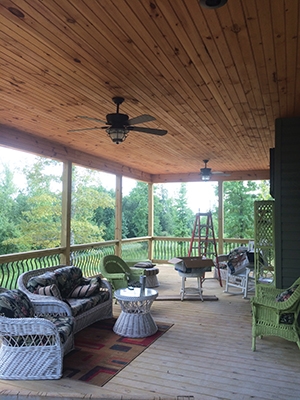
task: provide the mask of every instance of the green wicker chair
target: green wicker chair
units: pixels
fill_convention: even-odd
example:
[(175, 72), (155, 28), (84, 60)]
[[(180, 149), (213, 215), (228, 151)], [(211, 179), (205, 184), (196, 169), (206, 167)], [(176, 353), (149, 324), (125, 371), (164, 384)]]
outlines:
[(261, 284), (257, 285), (255, 298), (254, 296), (251, 300), (252, 310), (252, 350), (256, 351), (256, 336), (276, 336), (297, 343), (300, 350), (300, 278), (298, 278), (291, 287), (285, 290), (275, 288), (266, 284)]
[(135, 286), (139, 286), (140, 276), (144, 274), (144, 269), (130, 268), (126, 263), (126, 262), (119, 257), (115, 255), (107, 255), (102, 258), (100, 264), (100, 271), (103, 276), (111, 283), (113, 291), (119, 289), (128, 287), (130, 285)]

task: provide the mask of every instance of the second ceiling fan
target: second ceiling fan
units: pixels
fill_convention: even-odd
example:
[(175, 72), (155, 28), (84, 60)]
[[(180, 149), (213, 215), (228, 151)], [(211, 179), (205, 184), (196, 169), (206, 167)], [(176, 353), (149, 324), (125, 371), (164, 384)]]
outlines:
[(227, 176), (231, 176), (230, 175), (229, 173), (219, 172), (212, 172), (211, 168), (209, 168), (208, 169), (207, 164), (209, 161), (210, 160), (206, 159), (202, 161), (204, 162), (204, 168), (201, 168), (200, 170), (200, 174), (203, 181), (209, 181), (211, 177), (211, 175)]

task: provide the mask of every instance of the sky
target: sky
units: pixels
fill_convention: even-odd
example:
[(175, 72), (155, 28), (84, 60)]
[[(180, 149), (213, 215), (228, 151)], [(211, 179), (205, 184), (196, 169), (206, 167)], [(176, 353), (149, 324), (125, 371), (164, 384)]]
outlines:
[[(206, 212), (212, 209), (217, 200), (214, 194), (214, 187), (218, 184), (215, 182), (204, 182), (200, 181), (200, 175), (199, 177), (199, 182), (190, 182), (186, 184), (188, 197), (188, 205), (194, 213), (201, 212)], [(10, 149), (4, 147), (0, 147), (0, 175), (3, 170), (3, 164), (21, 170), (26, 164), (30, 165), (37, 156), (32, 154)], [(107, 189), (115, 189), (115, 176), (107, 173), (101, 172), (100, 177), (101, 184)], [(136, 181), (133, 179), (123, 177), (123, 196), (127, 196), (136, 185)], [(163, 185), (168, 189), (169, 197), (177, 197), (180, 187), (180, 183), (167, 183)], [(15, 184), (22, 189), (24, 185), (24, 179), (21, 173), (15, 174)]]

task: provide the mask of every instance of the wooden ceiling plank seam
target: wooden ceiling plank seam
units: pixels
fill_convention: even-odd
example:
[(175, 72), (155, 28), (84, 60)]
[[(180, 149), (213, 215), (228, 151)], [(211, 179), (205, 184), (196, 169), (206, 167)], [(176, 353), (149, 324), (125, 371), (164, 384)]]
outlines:
[[(200, 20), (197, 25), (201, 27), (201, 37), (208, 39), (205, 43), (206, 48), (214, 62), (218, 71), (221, 71), (223, 66), (227, 74), (222, 80), (225, 85), (229, 88), (232, 86), (234, 92), (230, 90), (232, 101), (236, 108), (240, 110), (239, 115), (244, 115), (248, 123), (244, 125), (245, 130), (256, 128), (252, 114), (249, 108), (244, 106), (246, 98), (239, 82), (237, 89), (233, 82), (238, 80), (238, 76), (235, 68), (231, 68), (234, 72), (232, 76), (230, 73), (230, 69), (228, 66), (234, 66), (234, 62), (228, 49), (227, 43), (220, 28), (219, 34), (213, 35), (208, 25), (217, 26), (219, 24), (215, 13), (210, 13), (210, 23)], [(193, 19), (195, 13), (191, 13), (191, 19)], [(217, 54), (218, 64), (216, 64), (216, 56)], [(249, 123), (249, 119), (254, 122)], [(227, 67), (225, 64), (227, 58)], [(196, 26), (196, 22), (194, 19), (194, 23)], [(191, 41), (195, 43), (195, 40)], [(229, 83), (226, 85), (226, 81)], [(234, 94), (234, 100), (232, 97)]]
[[(268, 0), (260, 5), (260, 12), (257, 14), (259, 22), (259, 26), (261, 33), (262, 42), (265, 62), (268, 77), (270, 101), (272, 105), (272, 116), (270, 116), (269, 121), (273, 117), (274, 122), (271, 130), (273, 137), (275, 134), (275, 115), (281, 114), (280, 113), (279, 94), (278, 90), (276, 66), (276, 52), (274, 40), (274, 33), (273, 24), (271, 16), (271, 6), (273, 3)], [(271, 23), (264, 23), (267, 18)]]
[[(268, 149), (274, 142), (274, 120), (284, 112), (289, 113), (297, 109), (299, 97), (297, 89), (300, 85), (298, 56), (294, 55), (298, 40), (294, 40), (299, 6), (289, 0), (277, 0), (276, 8), (264, 19), (264, 12), (274, 6), (270, 0), (243, 3), (239, 0), (233, 0), (218, 10), (203, 10), (197, 1), (172, 2), (166, 0), (160, 8), (165, 10), (162, 14), (157, 4), (142, 0), (133, 4), (131, 0), (119, 0), (105, 1), (81, 0), (79, 4), (85, 15), (95, 15), (92, 20), (81, 15), (71, 0), (54, 0), (50, 3), (36, 0), (6, 0), (0, 6), (1, 31), (4, 35), (5, 59), (0, 61), (0, 68), (4, 70), (3, 95), (3, 105), (0, 110), (1, 121), (16, 128), (47, 137), (75, 150), (81, 149), (96, 156), (103, 154), (110, 160), (140, 170), (140, 148), (148, 149), (143, 156), (143, 171), (153, 176), (160, 174), (183, 175), (198, 174), (203, 153), (213, 160), (212, 169), (226, 171), (263, 170), (270, 167)], [(70, 135), (65, 130), (75, 128), (75, 115), (85, 115), (103, 118), (105, 113), (114, 112), (112, 95), (122, 95), (126, 100), (120, 109), (132, 117), (146, 110), (157, 118), (150, 126), (163, 125), (169, 135), (154, 140), (148, 135), (131, 132), (125, 142), (116, 148), (107, 137), (97, 130)], [(189, 56), (193, 49), (200, 49), (200, 43), (207, 52), (204, 65), (210, 87), (205, 85)], [(228, 41), (228, 32), (223, 30), (223, 19), (229, 28), (247, 22), (247, 29), (240, 36), (237, 47)], [(215, 83), (219, 99), (232, 107), (236, 122), (230, 123), (210, 92)], [(273, 26), (269, 29), (263, 25), (263, 21), (278, 19), (283, 38), (274, 38), (273, 32), (277, 33)], [(280, 68), (287, 83), (278, 81), (272, 70), (277, 70), (278, 57), (282, 57)], [(29, 13), (24, 17), (18, 17), (8, 10), (9, 6), (18, 9), (23, 6)], [(251, 66), (242, 46), (247, 40), (254, 54)], [(265, 115), (257, 115), (251, 101), (264, 106)], [(266, 63), (271, 50), (267, 44), (270, 39), (275, 46), (273, 61)], [(92, 122), (76, 120), (80, 126), (93, 126)], [(254, 10), (255, 21), (246, 20), (250, 10)], [(71, 18), (78, 19), (82, 26), (78, 26)], [(228, 156), (235, 148), (235, 157)], [(235, 1), (234, 18), (231, 10)], [(179, 25), (174, 26), (175, 14)], [(33, 68), (30, 73), (30, 55)], [(279, 100), (280, 88), (284, 92)], [(248, 87), (253, 88), (253, 92), (247, 92)], [(210, 31), (212, 39), (207, 39)], [(175, 55), (175, 47), (180, 53)]]
[[(162, 36), (167, 37), (168, 35), (165, 31), (164, 33), (163, 31)], [(175, 45), (170, 48), (173, 54), (174, 50), (172, 50), (173, 49)], [(191, 113), (191, 109), (186, 110), (188, 111), (190, 115)], [(162, 24), (164, 28), (165, 26), (166, 28), (167, 24)], [(169, 53), (167, 58), (169, 58), (171, 53)], [(179, 56), (181, 54), (180, 50), (179, 52)], [(192, 108), (192, 105), (190, 105), (188, 106)], [(198, 97), (199, 99), (199, 96), (200, 95), (196, 94)], [(195, 83), (195, 86), (197, 86), (197, 83)], [(184, 64), (184, 61), (181, 62)], [(190, 73), (190, 69), (189, 67), (189, 71)], [(153, 32), (153, 30), (150, 31)], [(140, 16), (140, 11), (139, 14)], [(145, 19), (144, 17), (143, 19)], [(183, 79), (185, 79), (184, 77)], [(196, 79), (195, 80), (196, 82)]]
[[(186, 101), (183, 101), (183, 105), (185, 105), (187, 103), (187, 99), (186, 98), (184, 99), (185, 93), (182, 89), (183, 96), (183, 100), (184, 100)], [(189, 112), (189, 118), (191, 118), (191, 112), (192, 108), (190, 108), (186, 111)], [(178, 78), (173, 78), (173, 79), (175, 82), (180, 79), (180, 76), (176, 77)], [(136, 25), (137, 23), (137, 21), (131, 21), (135, 23), (132, 25)], [(164, 61), (169, 62), (167, 58), (164, 59), (166, 60)], [(210, 134), (214, 133), (209, 131), (208, 133)], [(195, 117), (199, 118), (198, 115)], [(172, 67), (172, 64), (169, 66)], [(140, 35), (136, 36), (139, 37), (139, 36)], [(152, 46), (155, 47), (155, 45)], [(135, 5), (136, 7), (136, 2)], [(135, 6), (134, 8), (136, 8)], [(162, 52), (161, 54), (163, 54)], [(170, 69), (169, 70), (170, 72)], [(191, 98), (192, 100), (192, 97)], [(205, 124), (205, 121), (204, 122)]]
[(286, 49), (286, 53), (287, 83), (287, 116), (292, 117), (296, 115), (295, 105), (296, 103), (295, 98), (296, 94), (295, 90), (297, 58), (297, 49), (299, 45), (298, 35), (299, 17), (300, 8), (299, 6), (299, 2), (295, 2), (291, 0), (286, 0), (285, 15), (285, 27)]
[[(261, 6), (260, 14), (257, 14), (254, 1), (250, 5), (249, 1), (247, 4), (243, 3), (244, 12), (251, 38), (252, 38), (251, 42), (252, 50), (257, 66), (257, 74), (260, 81), (260, 86), (261, 94), (263, 99), (269, 126), (273, 126), (272, 134), (274, 134), (274, 124), (276, 112), (276, 106), (274, 102), (276, 98), (278, 103), (277, 86), (272, 79), (274, 70), (274, 63), (271, 61), (275, 59), (274, 51), (273, 38), (271, 23), (266, 23), (266, 19), (271, 17), (263, 11)], [(272, 102), (272, 91), (275, 94)], [(267, 1), (263, 3), (266, 5)]]
[(270, 4), (270, 8), (272, 19), (272, 24), (274, 35), (275, 58), (276, 68), (276, 79), (278, 87), (278, 92), (280, 108), (280, 116), (284, 116), (287, 115), (287, 101), (286, 94), (287, 90), (286, 71), (286, 57), (282, 55), (285, 54), (285, 45), (286, 47), (285, 38), (285, 24), (284, 17), (285, 13), (284, 8), (284, 3), (276, 2), (271, 1)]
[[(153, 64), (153, 63), (152, 62), (152, 64)], [(173, 90), (172, 91), (173, 93)], [(184, 92), (183, 91), (183, 93), (184, 93)]]
[[(236, 27), (235, 35), (237, 43), (243, 55), (244, 63), (251, 88), (251, 92), (249, 92), (250, 99), (253, 99), (252, 107), (252, 112), (257, 114), (259, 118), (256, 119), (257, 123), (261, 122), (257, 127), (257, 132), (265, 130), (267, 126), (267, 119), (265, 115), (265, 109), (263, 100), (261, 94), (261, 89), (259, 83), (258, 71), (257, 71), (255, 63), (253, 61), (255, 57), (252, 50), (250, 32), (249, 32), (244, 13), (240, 18), (236, 11), (236, 7), (230, 7), (230, 13), (232, 20), (232, 28)], [(262, 141), (261, 144), (265, 144)]]
[[(243, 47), (246, 47), (239, 36), (242, 32), (243, 37), (248, 44), (249, 45), (249, 39), (244, 17), (242, 21), (236, 20), (228, 10), (231, 20), (231, 25), (226, 25), (229, 17), (225, 19), (223, 14), (219, 12), (220, 23), (222, 24), (225, 37), (228, 44), (231, 44), (230, 50), (232, 54), (239, 76), (244, 76), (243, 82), (245, 86), (245, 94), (249, 103), (253, 115), (255, 111), (258, 116), (258, 110), (256, 91), (253, 85), (253, 81), (256, 76), (256, 71), (251, 68), (252, 60), (250, 51), (249, 55), (249, 46), (247, 52)], [(266, 124), (262, 123), (260, 115), (258, 121), (256, 117), (257, 128), (255, 131), (256, 135), (251, 134), (255, 142), (255, 147), (264, 150), (261, 140), (259, 138), (259, 133)], [(244, 29), (240, 29), (242, 24), (244, 24)], [(240, 54), (244, 54), (242, 58)]]
[[(190, 41), (185, 31), (181, 28), (181, 39), (179, 38), (177, 33), (180, 29), (180, 24), (177, 23), (178, 19), (177, 15), (175, 13), (167, 15), (170, 19), (170, 23), (177, 28), (174, 32), (178, 40), (181, 40), (182, 47), (189, 50), (189, 57), (193, 62), (197, 69), (200, 75), (205, 82), (211, 93), (211, 95), (217, 102), (223, 114), (227, 119), (233, 129), (236, 125), (243, 126), (238, 116), (233, 110), (232, 104), (230, 100), (230, 106), (226, 104), (225, 98), (227, 98), (229, 103), (229, 97), (225, 87), (224, 89), (222, 86), (216, 87), (215, 79), (211, 75), (211, 70), (215, 71), (214, 66), (210, 65), (210, 71), (206, 70), (206, 68), (200, 68), (198, 63), (199, 59), (200, 51), (196, 51), (194, 45)], [(208, 59), (203, 43), (201, 43), (202, 49), (201, 55), (202, 67), (204, 66)], [(166, 6), (167, 2), (163, 2), (160, 7)], [(235, 114), (235, 118), (232, 114), (232, 112)], [(235, 120), (238, 119), (238, 122)]]

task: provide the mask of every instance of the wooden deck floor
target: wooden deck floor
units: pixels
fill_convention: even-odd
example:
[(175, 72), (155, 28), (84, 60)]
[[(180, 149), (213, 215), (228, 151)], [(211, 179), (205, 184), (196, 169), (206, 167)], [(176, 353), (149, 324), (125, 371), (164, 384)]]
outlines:
[[(46, 396), (52, 399), (61, 398), (107, 399), (174, 400), (199, 400), (228, 399), (232, 400), (265, 399), (300, 399), (300, 352), (295, 344), (276, 338), (265, 338), (257, 341), (257, 352), (251, 352), (251, 312), (249, 300), (223, 293), (223, 289), (215, 279), (206, 279), (203, 285), (204, 295), (216, 295), (219, 301), (155, 301), (152, 307), (152, 314), (155, 320), (174, 324), (172, 328), (147, 349), (102, 388), (66, 379), (48, 381), (0, 381), (0, 399), (28, 398), (37, 399)], [(180, 278), (171, 265), (161, 265), (158, 277), (160, 282), (159, 296), (176, 295), (179, 299)], [(187, 286), (194, 286), (197, 279), (187, 279)], [(119, 305), (114, 305), (114, 316), (118, 315), (120, 311)]]

